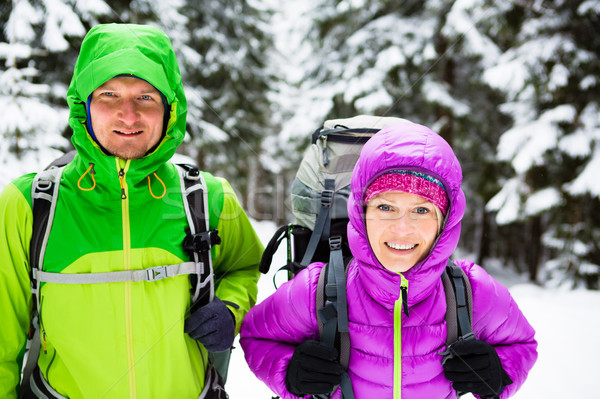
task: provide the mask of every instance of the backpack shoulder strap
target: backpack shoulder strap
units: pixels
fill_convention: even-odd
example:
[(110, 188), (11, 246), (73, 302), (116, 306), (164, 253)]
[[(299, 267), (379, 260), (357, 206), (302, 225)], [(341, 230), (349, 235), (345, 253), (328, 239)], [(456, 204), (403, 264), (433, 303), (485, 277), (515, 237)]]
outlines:
[(65, 153), (61, 156), (50, 163), (45, 169), (50, 169), (54, 167), (60, 167), (64, 166), (68, 164), (73, 160), (77, 153), (77, 151), (76, 150), (72, 150), (66, 153)]
[(214, 278), (211, 253), (212, 246), (220, 244), (221, 240), (216, 229), (211, 230), (209, 224), (208, 193), (206, 181), (196, 166), (187, 164), (177, 164), (180, 176), (183, 203), (189, 227), (186, 231), (186, 236), (183, 243), (184, 250), (188, 252), (194, 263), (202, 265), (201, 272), (198, 276), (190, 275), (192, 286), (192, 309), (203, 306), (212, 301), (214, 297)]
[(30, 380), (38, 362), (41, 340), (38, 326), (39, 294), (40, 282), (37, 277), (42, 265), (56, 206), (61, 176), (65, 165), (58, 167), (54, 166), (37, 174), (32, 183), (31, 192), (33, 219), (32, 237), (30, 243), (30, 281), (32, 294), (33, 306), (31, 314), (29, 332), (27, 337), (30, 342), (28, 355), (23, 371), (20, 390), (21, 397), (26, 397), (31, 391)]
[(333, 198), (335, 187), (335, 179), (325, 179), (324, 184), (324, 189), (321, 193), (321, 205), (316, 220), (314, 229), (312, 233), (305, 253), (300, 264), (302, 268), (306, 267), (311, 262), (321, 239), (329, 239), (330, 229), (330, 210), (333, 202)]
[(446, 298), (447, 308), (445, 317), (447, 326), (447, 338), (446, 342), (447, 346), (455, 342), (460, 338), (465, 339), (469, 339), (474, 338), (472, 327), (472, 292), (470, 282), (463, 269), (452, 262), (449, 261), (442, 278)]
[(334, 347), (339, 346), (340, 363), (345, 369), (340, 386), (343, 399), (354, 399), (351, 382), (347, 372), (349, 363), (350, 345), (347, 304), (346, 277), (347, 269), (342, 254), (342, 239), (340, 235), (329, 238), (330, 248), (330, 261), (321, 269), (316, 292), (316, 305), (319, 328), (320, 341), (329, 346)]

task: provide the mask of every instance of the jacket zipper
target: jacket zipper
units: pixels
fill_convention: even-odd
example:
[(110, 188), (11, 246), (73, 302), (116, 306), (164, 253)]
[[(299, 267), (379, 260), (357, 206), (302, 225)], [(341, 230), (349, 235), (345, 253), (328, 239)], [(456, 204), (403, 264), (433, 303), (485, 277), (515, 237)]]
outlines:
[[(126, 174), (130, 165), (130, 160), (123, 161), (115, 157), (121, 189), (122, 220), (124, 268), (126, 270), (131, 270), (131, 237), (130, 226), (129, 207), (128, 188), (126, 180)], [(129, 388), (130, 398), (136, 398), (136, 388), (135, 357), (133, 343), (132, 308), (132, 289), (131, 282), (129, 281), (124, 283), (125, 289), (124, 295), (125, 301), (125, 314), (128, 364)]]
[(402, 366), (402, 334), (401, 330), (402, 324), (401, 320), (403, 311), (408, 317), (408, 305), (407, 301), (408, 281), (401, 273), (400, 275), (401, 279), (400, 294), (399, 298), (396, 301), (394, 307), (394, 368), (393, 391), (393, 399), (401, 399)]
[(42, 295), (41, 298), (38, 311), (38, 319), (40, 331), (40, 338), (42, 345), (44, 353), (45, 354), (47, 354), (46, 339), (46, 334), (42, 317), (42, 310), (44, 297)]

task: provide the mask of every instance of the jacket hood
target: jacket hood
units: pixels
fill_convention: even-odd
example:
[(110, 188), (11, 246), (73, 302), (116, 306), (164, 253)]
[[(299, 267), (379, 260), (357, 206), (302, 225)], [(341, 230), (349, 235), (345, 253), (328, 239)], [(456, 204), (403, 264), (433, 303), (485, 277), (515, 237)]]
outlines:
[(131, 75), (142, 79), (150, 83), (162, 93), (171, 110), (166, 132), (158, 146), (151, 153), (140, 159), (132, 160), (130, 170), (143, 178), (154, 171), (162, 164), (171, 158), (177, 147), (183, 140), (185, 134), (187, 105), (179, 68), (170, 40), (160, 29), (151, 26), (128, 24), (103, 24), (91, 29), (83, 40), (67, 95), (67, 101), (70, 108), (69, 123), (73, 130), (72, 141), (85, 165), (93, 162), (97, 172), (104, 167), (114, 170), (114, 157), (106, 155), (88, 133), (86, 126), (87, 115), (86, 110), (86, 102), (91, 93), (106, 81), (118, 75)]
[(365, 192), (373, 180), (390, 170), (403, 169), (420, 171), (438, 178), (444, 185), (449, 201), (449, 208), (442, 230), (428, 256), (402, 275), (409, 280), (409, 306), (429, 295), (443, 272), (449, 258), (455, 250), (460, 236), (461, 222), (465, 209), (465, 197), (461, 188), (462, 176), (460, 165), (451, 147), (441, 136), (424, 126), (407, 121), (384, 128), (370, 139), (364, 146), (353, 172), (351, 184), (351, 194), (348, 201), (348, 213), (350, 221), (348, 228), (348, 237), (353, 256), (360, 262), (362, 278), (367, 279), (365, 286), (372, 287), (373, 295), (382, 300), (397, 300), (399, 293), (401, 276), (384, 268), (376, 258), (370, 246), (366, 232), (364, 201)]

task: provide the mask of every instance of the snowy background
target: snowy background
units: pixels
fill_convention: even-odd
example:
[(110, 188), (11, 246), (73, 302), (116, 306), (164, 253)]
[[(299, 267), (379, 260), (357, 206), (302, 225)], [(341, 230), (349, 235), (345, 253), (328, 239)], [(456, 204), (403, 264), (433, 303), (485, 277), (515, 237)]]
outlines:
[[(132, 22), (158, 25), (171, 37), (182, 68), (189, 105), (187, 139), (180, 149), (204, 169), (229, 179), (250, 215), (257, 219), (287, 219), (289, 187), (309, 134), (328, 117), (346, 117), (361, 113), (404, 117), (428, 125), (452, 142), (465, 172), (464, 188), (469, 202), (460, 250), (470, 259), (484, 258), (482, 265), (508, 287), (537, 332), (540, 358), (516, 398), (600, 398), (600, 302), (600, 179), (600, 39), (600, 0), (432, 0), (414, 1), (364, 0), (249, 1), (139, 0), (124, 2), (105, 0), (1, 0), (0, 5), (0, 190), (16, 176), (40, 170), (69, 147), (65, 94), (81, 38), (89, 27), (101, 22)], [(270, 391), (249, 372), (239, 347), (234, 351), (228, 386), (232, 399), (272, 397)], [(265, 244), (277, 226), (266, 220), (254, 224)], [(272, 274), (260, 279), (259, 300), (273, 292)], [(273, 265), (284, 264), (284, 253), (277, 254)]]
[[(600, 330), (600, 292), (583, 290), (568, 290), (563, 288), (549, 289), (528, 283), (521, 277), (496, 268), (486, 268), (489, 272), (507, 287), (536, 331), (539, 357), (526, 382), (513, 398), (522, 399), (560, 399), (571, 398), (600, 399), (600, 342), (598, 338)], [(270, 399), (274, 394), (251, 373), (243, 357), (243, 353), (236, 339), (226, 387), (231, 399)], [(285, 264), (285, 249), (283, 245), (274, 257), (271, 270), (268, 275), (262, 275), (259, 284), (259, 302), (274, 291), (273, 276), (279, 265)], [(265, 245), (277, 227), (271, 222), (254, 222), (254, 226)], [(285, 279), (285, 273), (280, 273), (276, 280), (279, 286)], [(469, 395), (462, 398), (473, 398)]]
[(483, 264), (493, 259), (541, 284), (560, 282), (567, 286), (600, 290), (600, 183), (596, 177), (600, 161), (600, 0), (303, 0), (223, 0), (217, 1), (165, 0), (0, 0), (0, 188), (25, 171), (35, 171), (70, 147), (65, 96), (80, 43), (87, 30), (98, 23), (128, 22), (157, 25), (171, 38), (180, 66), (188, 100), (187, 135), (179, 150), (193, 159), (200, 168), (229, 179), (250, 216), (258, 220), (289, 221), (289, 188), (311, 133), (325, 121), (362, 114), (402, 117), (431, 127), (452, 145), (465, 172), (464, 188), (472, 217), (464, 221), (462, 249)]

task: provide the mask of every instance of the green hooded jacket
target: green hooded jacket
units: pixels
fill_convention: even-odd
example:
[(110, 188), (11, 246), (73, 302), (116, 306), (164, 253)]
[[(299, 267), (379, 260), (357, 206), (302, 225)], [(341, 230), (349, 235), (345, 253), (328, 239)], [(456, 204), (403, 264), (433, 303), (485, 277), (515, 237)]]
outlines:
[[(183, 207), (178, 170), (169, 160), (185, 135), (187, 106), (178, 65), (169, 39), (160, 29), (141, 25), (109, 24), (93, 27), (84, 40), (67, 96), (73, 133), (72, 141), (79, 154), (63, 171), (54, 219), (44, 259), (44, 271), (59, 273), (90, 273), (141, 269), (190, 261), (182, 246), (188, 224)], [(184, 321), (191, 302), (189, 277), (183, 275), (152, 282), (128, 282), (93, 284), (43, 284), (40, 293), (40, 325), (43, 341), (38, 364), (43, 376), (57, 393), (70, 398), (197, 398), (204, 386), (208, 353), (202, 345), (184, 333)], [(34, 174), (21, 176), (6, 187), (0, 196), (0, 308), (2, 324), (0, 331), (0, 397), (16, 399), (32, 306), (29, 272), (29, 249), (32, 232), (31, 186)], [(116, 75), (133, 75), (150, 83), (163, 94), (171, 109), (167, 130), (158, 146), (141, 159), (125, 160), (106, 155), (86, 130), (86, 102), (93, 90)], [(258, 267), (263, 247), (229, 184), (223, 179), (202, 172), (208, 188), (210, 227), (218, 229), (222, 242), (212, 250), (216, 286), (215, 295), (234, 306), (229, 306), (235, 317), (238, 332), (242, 318), (255, 303), (257, 295)]]

